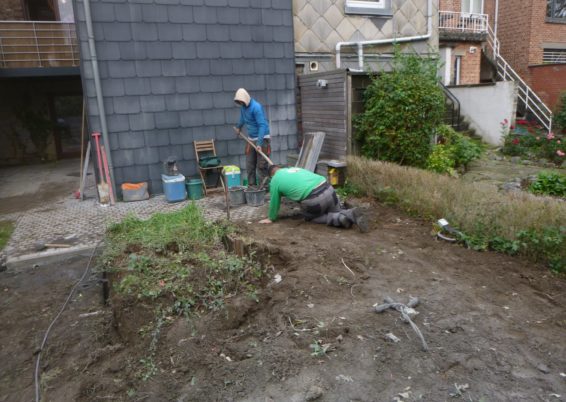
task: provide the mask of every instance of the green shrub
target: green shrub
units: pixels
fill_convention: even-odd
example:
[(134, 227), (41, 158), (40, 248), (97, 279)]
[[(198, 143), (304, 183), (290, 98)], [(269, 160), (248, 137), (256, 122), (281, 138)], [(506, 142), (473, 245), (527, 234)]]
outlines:
[(555, 113), (554, 120), (554, 124), (563, 131), (566, 130), (566, 91), (561, 94), (559, 105), (556, 110)]
[(535, 194), (542, 195), (549, 195), (553, 196), (566, 197), (566, 175), (561, 174), (552, 172), (540, 172), (537, 177), (536, 181), (531, 184), (529, 188), (529, 191)]
[[(551, 132), (547, 132), (541, 127), (534, 123), (523, 120), (517, 120), (517, 126), (507, 133), (504, 138), (504, 144), (502, 148), (502, 153), (511, 156), (519, 156), (532, 159), (544, 158), (558, 165), (562, 164), (566, 159), (566, 138), (562, 135)], [(506, 130), (504, 123), (501, 123), (504, 130)]]
[(483, 150), (481, 146), (469, 138), (455, 131), (452, 127), (445, 125), (440, 125), (436, 131), (438, 138), (439, 144), (434, 147), (432, 152), (427, 160), (426, 169), (441, 173), (446, 173), (453, 174), (455, 168), (462, 167), (466, 167), (471, 161), (480, 157)]
[(482, 154), (483, 150), (482, 146), (475, 142), (471, 139), (461, 134), (457, 133), (457, 135), (452, 145), (452, 150), (456, 168), (461, 166), (465, 167), (472, 161), (479, 158)]
[(444, 95), (437, 83), (437, 75), (438, 59), (429, 57), (421, 57), (415, 54), (402, 54), (397, 47), (392, 63), (392, 73), (382, 72), (372, 77), (372, 81), (364, 94), (364, 112), (355, 118), (355, 126), (357, 130), (357, 137), (361, 145), (361, 152), (366, 157), (394, 162), (404, 165), (425, 167), (428, 157), (432, 150), (432, 140), (436, 127), (441, 123), (444, 113)]
[(443, 174), (443, 173), (454, 174), (455, 161), (454, 160), (452, 151), (450, 146), (440, 144), (435, 146), (432, 152), (429, 156), (427, 160), (426, 169), (432, 171)]

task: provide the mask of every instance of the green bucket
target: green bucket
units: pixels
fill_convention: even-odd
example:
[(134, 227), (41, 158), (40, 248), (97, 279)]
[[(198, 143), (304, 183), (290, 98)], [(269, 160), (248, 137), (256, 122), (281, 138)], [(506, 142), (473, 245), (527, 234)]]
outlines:
[(190, 179), (186, 181), (186, 185), (188, 196), (189, 199), (194, 200), (198, 200), (202, 198), (203, 198), (202, 180), (198, 179)]

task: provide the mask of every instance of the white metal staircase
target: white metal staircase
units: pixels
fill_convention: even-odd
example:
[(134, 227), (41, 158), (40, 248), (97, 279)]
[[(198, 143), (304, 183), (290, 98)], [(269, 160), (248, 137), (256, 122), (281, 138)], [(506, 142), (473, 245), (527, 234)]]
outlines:
[(532, 89), (524, 81), (500, 54), (500, 44), (498, 39), (495, 35), (491, 26), (487, 23), (487, 42), (489, 49), (487, 49), (487, 55), (491, 57), (496, 67), (498, 77), (505, 81), (513, 81), (517, 83), (519, 100), (523, 103), (527, 111), (531, 113), (546, 130), (552, 131), (552, 120), (553, 116), (552, 112)]

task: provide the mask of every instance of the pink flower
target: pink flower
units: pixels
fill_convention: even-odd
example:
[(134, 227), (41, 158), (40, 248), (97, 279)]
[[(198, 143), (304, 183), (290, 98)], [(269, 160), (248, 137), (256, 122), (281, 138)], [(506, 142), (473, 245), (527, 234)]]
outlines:
[(558, 151), (556, 152), (558, 156), (563, 157), (566, 155), (566, 153), (560, 150), (556, 150)]
[(162, 287), (166, 286), (165, 285), (165, 284), (164, 280), (160, 280), (159, 282), (159, 286)]
[(508, 123), (508, 119), (505, 118), (503, 121), (506, 125)]
[(521, 141), (517, 138), (514, 138), (512, 141), (513, 144), (518, 145), (520, 142)]
[(551, 140), (555, 138), (555, 137), (554, 133), (550, 132), (549, 132), (546, 137), (549, 140)]

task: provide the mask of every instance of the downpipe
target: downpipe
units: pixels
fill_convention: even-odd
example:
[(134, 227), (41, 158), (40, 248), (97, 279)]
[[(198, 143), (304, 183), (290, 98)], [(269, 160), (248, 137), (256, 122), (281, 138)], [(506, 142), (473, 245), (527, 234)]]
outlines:
[(108, 169), (110, 174), (112, 190), (114, 194), (117, 194), (115, 185), (113, 165), (109, 139), (107, 125), (105, 109), (103, 99), (103, 95), (101, 87), (99, 70), (93, 30), (91, 13), (90, 0), (83, 0), (83, 2), (89, 49), (91, 58), (97, 103), (99, 114), (101, 130), (104, 143), (107, 149), (107, 155)]
[(358, 67), (359, 71), (364, 71), (364, 61), (363, 46), (399, 43), (403, 43), (427, 40), (432, 36), (432, 32), (433, 0), (427, 0), (427, 33), (423, 35), (395, 38), (350, 42), (338, 42), (335, 47), (336, 51), (336, 67), (341, 68), (341, 48), (347, 46), (357, 46)]

